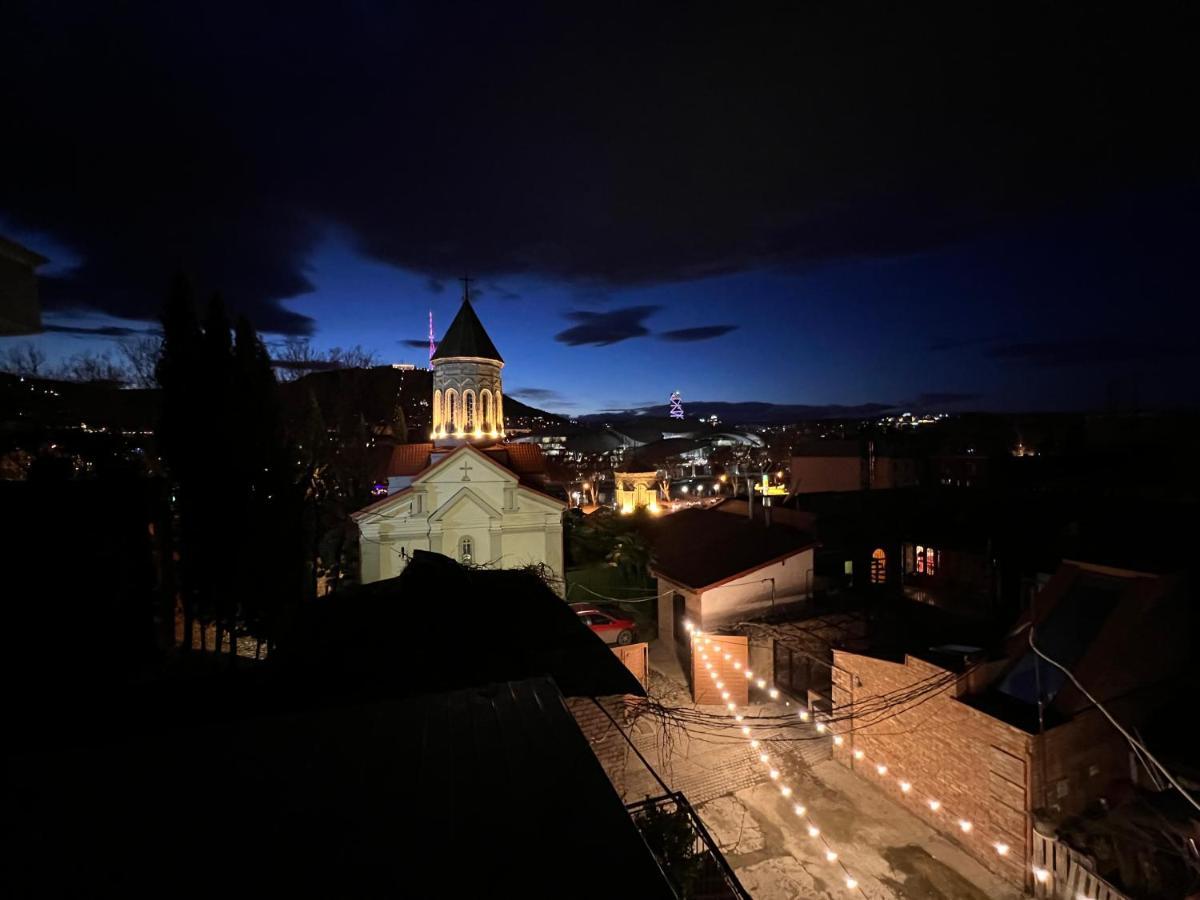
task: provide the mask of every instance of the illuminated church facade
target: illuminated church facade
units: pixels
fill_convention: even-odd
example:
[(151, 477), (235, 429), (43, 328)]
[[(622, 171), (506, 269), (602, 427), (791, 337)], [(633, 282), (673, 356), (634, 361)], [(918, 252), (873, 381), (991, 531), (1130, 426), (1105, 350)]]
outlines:
[(429, 441), (387, 447), (375, 477), (387, 495), (351, 516), (359, 528), (360, 578), (364, 584), (399, 575), (417, 549), (441, 553), (466, 564), (499, 568), (544, 567), (554, 588), (561, 594), (564, 563), (562, 519), (566, 500), (553, 495), (547, 483), (545, 461), (538, 445), (501, 443), (505, 433), (501, 373), (504, 363), (467, 297), (433, 356), (433, 388)]

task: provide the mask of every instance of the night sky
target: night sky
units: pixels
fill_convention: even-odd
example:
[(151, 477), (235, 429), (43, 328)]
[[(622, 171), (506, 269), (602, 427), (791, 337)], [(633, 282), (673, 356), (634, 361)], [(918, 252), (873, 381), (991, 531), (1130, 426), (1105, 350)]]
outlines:
[(423, 362), (428, 309), (442, 332), (457, 307), (463, 273), (477, 279), (479, 313), (504, 357), (507, 391), (538, 406), (573, 413), (660, 403), (676, 388), (688, 399), (820, 404), (876, 402), (951, 410), (1098, 408), (1115, 395), (1154, 408), (1200, 402), (1197, 237), (1200, 233), (1200, 149), (1192, 132), (1198, 103), (1197, 22), (1188, 5), (957, 4), (915, 11), (906, 4), (725, 5), (708, 14), (682, 5), (595, 6), (593, 19), (575, 3), (550, 6), (344, 3), (307, 11), (304, 4), (71, 4), (7, 4), (0, 39), (4, 128), (0, 231), (53, 258), (41, 281), (49, 333), (35, 339), (54, 356), (111, 347), (114, 339), (152, 327), (173, 272), (187, 271), (205, 293), (217, 288), (272, 341), (308, 334), (316, 346), (362, 344), (387, 361)]

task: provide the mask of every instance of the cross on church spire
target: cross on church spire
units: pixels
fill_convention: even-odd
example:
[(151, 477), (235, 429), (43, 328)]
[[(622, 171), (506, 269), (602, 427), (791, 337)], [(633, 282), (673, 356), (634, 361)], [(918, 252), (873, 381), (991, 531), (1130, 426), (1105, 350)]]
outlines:
[(470, 300), (470, 284), (473, 279), (468, 276), (465, 276), (459, 279), (463, 284), (463, 297), (464, 301)]

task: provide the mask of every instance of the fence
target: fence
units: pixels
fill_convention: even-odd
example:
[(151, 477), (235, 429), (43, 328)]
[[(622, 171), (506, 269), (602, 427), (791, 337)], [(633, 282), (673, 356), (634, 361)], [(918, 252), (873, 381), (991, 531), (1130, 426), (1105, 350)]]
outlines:
[(1093, 872), (1094, 865), (1090, 858), (1072, 849), (1063, 843), (1034, 831), (1032, 850), (1034, 878), (1034, 897), (1050, 900), (1076, 900), (1083, 897), (1092, 900), (1131, 900), (1127, 896)]
[(638, 643), (627, 645), (612, 645), (611, 650), (630, 671), (645, 689), (648, 684), (648, 643)]

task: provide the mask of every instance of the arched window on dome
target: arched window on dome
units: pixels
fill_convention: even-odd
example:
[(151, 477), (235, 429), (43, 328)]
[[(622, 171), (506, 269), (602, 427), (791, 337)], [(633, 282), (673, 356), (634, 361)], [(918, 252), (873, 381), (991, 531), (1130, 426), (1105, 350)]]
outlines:
[(457, 392), (452, 389), (447, 389), (444, 396), (443, 423), (443, 429), (451, 433), (457, 429), (459, 414)]
[(485, 388), (480, 393), (480, 416), (482, 429), (486, 431), (492, 431), (496, 430), (494, 422), (492, 396), (491, 392)]
[(432, 421), (432, 430), (436, 430), (442, 425), (442, 392), (436, 389), (433, 396)]
[(502, 402), (502, 395), (500, 390), (496, 390), (494, 402), (495, 406), (495, 428), (501, 432), (504, 432), (505, 424)]
[(885, 552), (882, 548), (878, 548), (873, 551), (871, 561), (870, 580), (872, 584), (885, 584), (887, 580), (887, 561)]
[(468, 389), (463, 392), (463, 414), (464, 430), (470, 432), (475, 430), (478, 426), (477, 417), (476, 398), (474, 390)]

